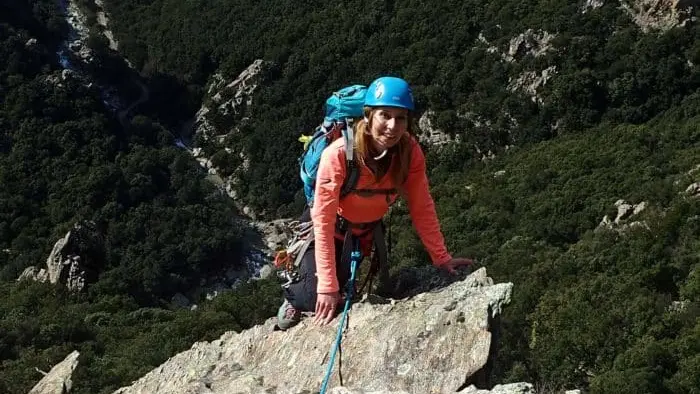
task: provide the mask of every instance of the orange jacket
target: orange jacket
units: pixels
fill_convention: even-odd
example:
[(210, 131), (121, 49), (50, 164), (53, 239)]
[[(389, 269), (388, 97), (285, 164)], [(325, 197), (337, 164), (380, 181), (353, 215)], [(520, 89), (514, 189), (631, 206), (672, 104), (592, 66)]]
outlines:
[[(311, 213), (314, 226), (315, 254), (318, 282), (317, 293), (330, 293), (340, 291), (336, 275), (335, 246), (334, 239), (336, 231), (335, 227), (337, 214), (354, 223), (364, 223), (377, 221), (385, 215), (397, 196), (388, 197), (383, 194), (368, 196), (362, 196), (352, 192), (340, 200), (340, 191), (346, 175), (346, 163), (344, 141), (342, 138), (335, 141), (323, 151), (318, 170), (314, 201)], [(412, 222), (434, 265), (439, 266), (446, 263), (452, 258), (446, 249), (436, 213), (433, 200), (430, 194), (425, 164), (425, 157), (418, 143), (411, 137), (412, 148), (409, 173), (405, 187), (407, 202)], [(359, 166), (360, 174), (356, 189), (390, 189), (395, 187), (387, 174), (376, 184), (374, 180), (374, 176), (366, 166)]]

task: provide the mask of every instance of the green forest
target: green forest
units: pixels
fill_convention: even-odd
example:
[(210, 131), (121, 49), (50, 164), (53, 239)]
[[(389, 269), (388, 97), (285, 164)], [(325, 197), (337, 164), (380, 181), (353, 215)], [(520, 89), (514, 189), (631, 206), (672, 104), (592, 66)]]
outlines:
[[(528, 381), (545, 393), (577, 388), (593, 393), (700, 393), (700, 197), (688, 188), (700, 179), (700, 29), (694, 20), (667, 30), (643, 31), (617, 1), (586, 9), (584, 1), (528, 0), (404, 1), (355, 0), (331, 3), (319, 2), (211, 0), (126, 0), (105, 2), (120, 54), (108, 52), (90, 0), (76, 2), (88, 16), (90, 43), (99, 58), (87, 70), (101, 80), (119, 84), (120, 96), (132, 101), (137, 94), (131, 82), (136, 77), (149, 87), (150, 97), (126, 124), (102, 103), (99, 89), (76, 77), (64, 77), (56, 53), (70, 31), (57, 3), (51, 0), (0, 1), (0, 211), (0, 393), (27, 393), (45, 371), (73, 350), (81, 351), (81, 361), (73, 376), (73, 394), (112, 393), (196, 342), (253, 326), (274, 315), (282, 297), (276, 279), (252, 281), (189, 310), (173, 306), (172, 297), (196, 287), (202, 277), (225, 266), (243, 266), (247, 230), (232, 200), (213, 185), (191, 155), (173, 144), (179, 130), (210, 98), (206, 92), (216, 72), (230, 82), (257, 58), (269, 62), (249, 109), (224, 128), (238, 128), (223, 141), (193, 139), (224, 164), (229, 150), (245, 151), (251, 160), (236, 193), (265, 219), (297, 216), (304, 205), (298, 175), (299, 133), (307, 133), (321, 121), (324, 98), (340, 87), (388, 74), (401, 76), (413, 84), (419, 113), (434, 111), (433, 124), (462, 141), (441, 147), (425, 146), (432, 191), (450, 251), (457, 256), (474, 257), (497, 282), (514, 282), (513, 302), (505, 310), (493, 380), (499, 383)], [(16, 280), (26, 267), (43, 264), (56, 241), (77, 223), (94, 223), (100, 244), (77, 246), (89, 256), (94, 280), (78, 295), (61, 286)], [(391, 270), (394, 297), (407, 294), (424, 279), (414, 274), (429, 263), (402, 203), (393, 207)], [(537, 56), (518, 51), (505, 61), (511, 40), (529, 29), (552, 34), (548, 48)], [(508, 86), (526, 71), (541, 72), (552, 67), (557, 71), (537, 92), (540, 101)], [(646, 206), (641, 212), (608, 227), (599, 225), (605, 216), (616, 218), (618, 200)], [(118, 56), (128, 58), (136, 71), (124, 66)]]

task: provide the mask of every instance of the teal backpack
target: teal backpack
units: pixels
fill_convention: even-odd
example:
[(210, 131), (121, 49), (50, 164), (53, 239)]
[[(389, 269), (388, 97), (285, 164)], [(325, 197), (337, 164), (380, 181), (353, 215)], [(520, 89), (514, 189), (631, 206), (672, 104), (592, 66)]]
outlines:
[(323, 122), (311, 136), (303, 136), (298, 139), (305, 144), (304, 152), (299, 159), (300, 167), (300, 174), (308, 207), (313, 205), (316, 178), (321, 157), (323, 150), (340, 137), (344, 138), (346, 150), (346, 176), (341, 189), (341, 198), (350, 193), (357, 184), (359, 172), (353, 157), (354, 136), (353, 119), (363, 117), (364, 100), (367, 89), (364, 85), (351, 85), (334, 92), (325, 102), (325, 116)]

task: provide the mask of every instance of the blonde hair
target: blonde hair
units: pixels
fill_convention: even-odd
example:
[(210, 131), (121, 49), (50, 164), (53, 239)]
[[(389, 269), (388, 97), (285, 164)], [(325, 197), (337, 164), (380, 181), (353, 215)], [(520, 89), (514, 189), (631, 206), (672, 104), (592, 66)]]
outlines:
[(395, 188), (400, 191), (408, 177), (408, 173), (410, 168), (410, 158), (412, 147), (410, 139), (414, 128), (413, 119), (410, 112), (408, 116), (408, 124), (407, 133), (404, 134), (396, 145), (389, 149), (391, 156), (391, 162), (387, 164), (382, 165), (375, 160), (371, 152), (372, 147), (371, 143), (370, 124), (373, 114), (376, 109), (371, 107), (364, 107), (364, 118), (357, 122), (355, 126), (354, 148), (357, 160), (362, 165), (375, 169), (375, 181), (379, 182), (382, 177), (388, 173)]

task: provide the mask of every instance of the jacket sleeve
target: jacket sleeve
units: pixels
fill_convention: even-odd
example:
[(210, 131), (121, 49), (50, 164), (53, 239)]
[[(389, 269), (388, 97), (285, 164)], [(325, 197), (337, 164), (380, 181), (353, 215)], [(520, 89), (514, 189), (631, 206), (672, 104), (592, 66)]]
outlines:
[(418, 143), (413, 142), (413, 148), (411, 154), (410, 168), (405, 187), (408, 203), (409, 212), (414, 226), (421, 240), (428, 252), (434, 265), (440, 266), (448, 262), (452, 258), (446, 248), (443, 235), (441, 231), (435, 208), (434, 202), (430, 193), (428, 180), (426, 172), (425, 157)]
[(340, 197), (340, 192), (345, 175), (345, 159), (342, 149), (327, 148), (323, 151), (318, 170), (314, 199), (314, 203), (311, 209), (311, 214), (314, 228), (315, 256), (318, 283), (317, 288), (317, 293), (330, 293), (339, 291), (339, 285), (336, 274), (335, 249), (335, 244), (334, 240), (336, 220)]

